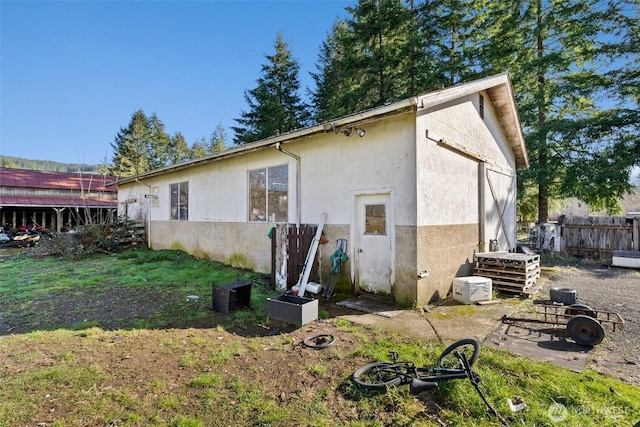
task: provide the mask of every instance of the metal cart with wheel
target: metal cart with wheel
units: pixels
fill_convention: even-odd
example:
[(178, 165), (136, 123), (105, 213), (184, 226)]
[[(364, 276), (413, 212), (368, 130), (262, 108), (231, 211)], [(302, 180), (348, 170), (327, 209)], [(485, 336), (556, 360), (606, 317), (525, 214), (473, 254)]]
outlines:
[(562, 305), (534, 304), (535, 311), (532, 317), (515, 317), (503, 316), (501, 320), (505, 323), (522, 322), (561, 325), (566, 325), (567, 333), (575, 342), (581, 345), (594, 346), (602, 342), (605, 336), (605, 326), (614, 332), (623, 328), (625, 322), (619, 313), (606, 311), (595, 310), (585, 305), (579, 304), (574, 304), (566, 306)]

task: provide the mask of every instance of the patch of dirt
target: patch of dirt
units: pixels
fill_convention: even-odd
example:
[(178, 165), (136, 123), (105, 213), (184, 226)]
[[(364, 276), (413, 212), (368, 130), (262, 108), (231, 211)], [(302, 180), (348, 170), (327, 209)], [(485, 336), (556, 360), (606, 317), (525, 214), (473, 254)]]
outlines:
[[(11, 345), (0, 345), (0, 373), (36, 372), (60, 365), (60, 361), (68, 359), (71, 365), (96, 370), (93, 389), (85, 391), (81, 394), (93, 400), (110, 400), (114, 394), (148, 403), (139, 406), (138, 415), (142, 417), (136, 425), (147, 425), (143, 420), (151, 421), (155, 415), (150, 411), (157, 406), (157, 401), (170, 400), (174, 392), (198, 402), (201, 389), (193, 386), (194, 379), (209, 374), (216, 376), (230, 391), (235, 383), (246, 384), (259, 390), (273, 401), (283, 404), (315, 400), (319, 390), (338, 390), (331, 394), (332, 405), (350, 407), (348, 390), (349, 375), (367, 359), (341, 356), (353, 354), (362, 345), (352, 333), (341, 332), (331, 320), (311, 323), (288, 333), (249, 338), (215, 328), (124, 331), (107, 331), (97, 330), (77, 331), (61, 337), (57, 336), (57, 341), (29, 340), (24, 334), (0, 338)], [(65, 397), (66, 389), (70, 384), (65, 387), (52, 386), (50, 390), (38, 390), (38, 410), (31, 415), (32, 425), (48, 425), (70, 417), (81, 417), (85, 403)], [(318, 334), (330, 334), (336, 337), (335, 344), (322, 350), (302, 346), (302, 340)], [(104, 418), (104, 414), (92, 414), (83, 417), (84, 425), (120, 425), (117, 421)], [(347, 423), (358, 418), (357, 414), (344, 411), (332, 416), (347, 417), (340, 422)], [(181, 414), (189, 414), (189, 408), (179, 408)], [(150, 413), (140, 413), (148, 407)], [(235, 419), (234, 425), (244, 424)], [(297, 425), (286, 421), (283, 425)], [(226, 404), (240, 404), (232, 401)], [(336, 377), (341, 383), (336, 385)]]
[[(126, 288), (99, 290), (86, 294), (70, 291), (52, 292), (44, 299), (8, 306), (0, 314), (0, 378), (8, 378), (20, 372), (41, 372), (62, 365), (69, 365), (88, 370), (96, 385), (80, 394), (91, 400), (117, 400), (125, 398), (149, 403), (138, 407), (150, 409), (136, 425), (149, 425), (154, 418), (153, 409), (158, 407), (158, 401), (171, 402), (171, 396), (175, 393), (197, 402), (203, 389), (191, 385), (195, 378), (209, 374), (219, 377), (230, 391), (235, 383), (254, 385), (273, 401), (283, 404), (316, 400), (318, 390), (335, 390), (331, 394), (332, 403), (346, 408), (355, 407), (349, 398), (350, 376), (359, 366), (369, 362), (368, 358), (351, 356), (366, 342), (373, 339), (375, 331), (365, 329), (357, 334), (339, 329), (333, 320), (315, 321), (301, 327), (271, 320), (267, 324), (237, 323), (238, 316), (227, 315), (206, 309), (211, 300), (188, 301), (179, 286), (156, 289), (148, 286), (144, 289)], [(84, 403), (66, 395), (73, 384), (66, 384), (61, 387), (52, 386), (50, 390), (37, 390), (38, 408), (27, 425), (49, 425), (61, 420), (82, 419), (81, 425), (121, 425), (119, 421), (106, 419), (104, 414), (82, 415)], [(193, 305), (194, 310), (206, 310), (208, 315), (195, 321), (181, 317), (178, 321), (151, 329), (136, 326), (137, 322), (146, 322), (161, 310), (163, 319), (172, 308), (186, 305)], [(335, 336), (335, 343), (327, 348), (315, 349), (302, 344), (303, 340), (319, 334), (329, 334)], [(54, 329), (69, 330), (60, 334), (39, 335), (33, 340), (23, 333)], [(347, 417), (340, 422), (348, 423), (358, 419), (358, 413), (347, 410), (333, 416)], [(331, 317), (354, 311), (327, 303)], [(85, 322), (100, 328), (74, 330)], [(252, 309), (242, 308), (232, 313), (239, 315)], [(188, 409), (180, 408), (175, 414), (190, 414)], [(280, 425), (298, 425), (294, 421)], [(230, 404), (220, 396), (222, 404)], [(246, 424), (236, 420), (235, 425)]]
[[(344, 424), (359, 420), (357, 411), (349, 401), (349, 376), (369, 359), (352, 356), (365, 339), (373, 339), (375, 333), (367, 328), (357, 334), (341, 331), (333, 320), (313, 322), (301, 327), (273, 321), (266, 325), (249, 323), (238, 326), (230, 316), (215, 312), (196, 322), (184, 319), (153, 329), (137, 329), (136, 322), (145, 322), (157, 312), (189, 304), (200, 310), (208, 301), (188, 301), (178, 286), (162, 288), (100, 290), (82, 295), (69, 291), (51, 293), (43, 300), (29, 302), (0, 312), (0, 373), (26, 371), (55, 365), (62, 358), (71, 357), (75, 365), (97, 367), (104, 378), (95, 390), (88, 391), (94, 400), (124, 387), (136, 389), (134, 399), (149, 400), (169, 396), (175, 389), (195, 395), (199, 392), (189, 384), (197, 375), (215, 372), (231, 385), (236, 378), (249, 382), (282, 403), (316, 399), (318, 390), (331, 389), (332, 405), (346, 409), (339, 412)], [(579, 267), (559, 266), (537, 296), (544, 298), (552, 286), (576, 288), (579, 302), (597, 310), (618, 311), (627, 322), (624, 330), (606, 335), (605, 341), (594, 349), (588, 367), (604, 374), (640, 386), (640, 315), (636, 298), (640, 293), (640, 273), (634, 270), (607, 268), (603, 266)], [(34, 420), (55, 420), (55, 414), (78, 413), (83, 403), (59, 398), (55, 389), (43, 396)], [(64, 339), (54, 342), (40, 340), (37, 347), (20, 333), (59, 328), (69, 329), (88, 320), (98, 323), (102, 330), (73, 331)], [(317, 334), (333, 334), (337, 344), (322, 350), (310, 349), (300, 344), (304, 339)], [(237, 350), (222, 362), (222, 371), (212, 363), (217, 348), (228, 347), (237, 342)], [(331, 303), (321, 302), (321, 310), (327, 310), (331, 318), (357, 312)], [(110, 420), (88, 419), (86, 425), (107, 424)], [(152, 384), (166, 384), (162, 391), (155, 391)], [(419, 316), (421, 329), (425, 329), (425, 320)], [(2, 345), (3, 340), (11, 341), (12, 345)]]

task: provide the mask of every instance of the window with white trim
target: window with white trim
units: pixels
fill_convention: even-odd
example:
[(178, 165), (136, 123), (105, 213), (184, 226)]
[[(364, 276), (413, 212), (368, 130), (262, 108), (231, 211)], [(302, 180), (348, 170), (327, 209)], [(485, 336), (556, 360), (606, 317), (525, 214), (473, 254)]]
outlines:
[(259, 169), (249, 171), (248, 175), (249, 183), (249, 221), (288, 222), (288, 166), (286, 165), (272, 167)]
[(188, 221), (188, 210), (189, 188), (188, 182), (170, 184), (171, 202), (170, 220), (175, 220)]

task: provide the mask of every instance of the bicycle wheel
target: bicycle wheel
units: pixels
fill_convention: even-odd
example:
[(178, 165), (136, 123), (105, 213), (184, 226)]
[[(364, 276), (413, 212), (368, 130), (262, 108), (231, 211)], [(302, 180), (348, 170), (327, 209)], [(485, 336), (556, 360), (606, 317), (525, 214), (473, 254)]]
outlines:
[(402, 375), (399, 367), (394, 364), (382, 362), (374, 362), (364, 366), (355, 371), (352, 377), (352, 381), (359, 387), (369, 390), (381, 390), (393, 385), (399, 385), (402, 381)]
[(443, 351), (437, 362), (437, 367), (444, 369), (458, 369), (463, 368), (462, 364), (455, 354), (456, 351), (465, 355), (470, 367), (474, 364), (478, 358), (480, 353), (480, 345), (475, 339), (463, 339), (452, 344)]

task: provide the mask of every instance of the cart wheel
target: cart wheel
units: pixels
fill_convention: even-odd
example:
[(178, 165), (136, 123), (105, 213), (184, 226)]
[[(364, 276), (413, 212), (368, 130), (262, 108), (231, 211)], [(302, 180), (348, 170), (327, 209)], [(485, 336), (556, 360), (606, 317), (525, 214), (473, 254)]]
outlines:
[(584, 315), (576, 315), (567, 322), (567, 330), (570, 337), (580, 345), (595, 346), (603, 341), (605, 334), (603, 327), (598, 321), (591, 317)]
[(565, 315), (569, 315), (574, 316), (579, 315), (583, 315), (591, 317), (597, 320), (597, 314), (594, 310), (589, 307), (585, 305), (579, 304), (571, 304), (565, 311)]
[(569, 305), (576, 304), (577, 298), (577, 294), (575, 289), (568, 288), (564, 288), (552, 287), (550, 290), (550, 300), (556, 303), (561, 303), (565, 305)]

